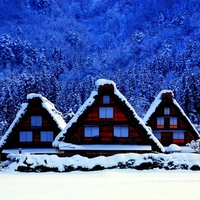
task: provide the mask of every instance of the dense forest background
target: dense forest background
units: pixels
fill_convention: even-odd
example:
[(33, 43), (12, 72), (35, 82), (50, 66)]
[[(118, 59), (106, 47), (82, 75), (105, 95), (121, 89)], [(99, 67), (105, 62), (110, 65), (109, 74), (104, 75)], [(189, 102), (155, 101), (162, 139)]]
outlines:
[(115, 81), (120, 92), (125, 96), (142, 118), (157, 94), (163, 89), (170, 89), (174, 91), (176, 99), (194, 124), (200, 124), (200, 0), (194, 0), (89, 0), (0, 0), (0, 124), (0, 135), (4, 134), (9, 125), (14, 118), (22, 103), (26, 101), (27, 93), (40, 93), (54, 103), (57, 109), (61, 111), (67, 119), (68, 113), (72, 111), (76, 112), (80, 105), (88, 98), (91, 91), (94, 87), (94, 82), (99, 78), (105, 78)]

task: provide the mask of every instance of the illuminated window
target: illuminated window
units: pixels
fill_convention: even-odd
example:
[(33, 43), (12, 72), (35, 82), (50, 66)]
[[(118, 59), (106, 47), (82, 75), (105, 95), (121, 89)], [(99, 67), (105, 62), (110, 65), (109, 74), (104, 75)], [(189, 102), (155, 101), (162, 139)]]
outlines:
[(157, 139), (160, 140), (161, 140), (161, 133), (159, 132), (155, 132), (154, 134)]
[(157, 128), (164, 128), (164, 118), (162, 117), (158, 117), (157, 120)]
[(99, 110), (99, 117), (102, 118), (113, 118), (113, 107), (100, 107)]
[(40, 138), (41, 142), (52, 142), (53, 140), (53, 132), (51, 131), (41, 131), (40, 134)]
[(33, 135), (31, 131), (20, 131), (19, 140), (21, 142), (32, 142), (33, 140)]
[(99, 126), (97, 126), (87, 125), (86, 127), (85, 125), (84, 132), (85, 137), (92, 137), (99, 136)]
[(119, 137), (128, 137), (129, 129), (128, 131), (128, 126), (127, 125), (117, 126), (119, 125), (115, 126), (114, 127), (114, 136)]
[(170, 107), (165, 107), (164, 110), (164, 115), (169, 115), (170, 113)]
[(110, 96), (103, 96), (103, 104), (110, 104)]
[(184, 132), (174, 132), (173, 135), (173, 139), (184, 139)]
[(42, 126), (42, 116), (31, 116), (31, 126)]
[(170, 120), (170, 128), (177, 128), (177, 117), (171, 117)]

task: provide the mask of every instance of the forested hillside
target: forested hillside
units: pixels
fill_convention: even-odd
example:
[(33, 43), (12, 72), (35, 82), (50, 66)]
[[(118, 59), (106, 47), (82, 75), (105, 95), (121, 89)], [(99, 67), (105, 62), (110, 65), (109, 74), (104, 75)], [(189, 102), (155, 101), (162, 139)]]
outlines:
[(31, 92), (40, 93), (54, 103), (58, 109), (65, 115), (72, 109), (75, 113), (89, 95), (94, 86), (94, 82), (99, 78), (105, 78), (115, 81), (119, 90), (129, 101), (141, 117), (143, 116), (158, 93), (163, 89), (172, 89), (177, 100), (195, 124), (200, 124), (200, 1), (196, 0), (91, 0), (0, 0), (0, 124), (0, 135), (3, 134), (15, 116), (21, 104), (26, 101), (26, 95)]

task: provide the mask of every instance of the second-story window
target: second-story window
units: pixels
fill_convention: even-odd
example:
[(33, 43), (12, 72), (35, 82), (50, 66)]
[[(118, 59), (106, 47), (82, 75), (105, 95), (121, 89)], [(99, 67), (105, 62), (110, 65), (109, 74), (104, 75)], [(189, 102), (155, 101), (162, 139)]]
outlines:
[(113, 107), (100, 107), (99, 110), (99, 118), (113, 118), (114, 114), (113, 113)]
[(170, 128), (177, 128), (178, 127), (177, 118), (178, 117), (171, 117), (170, 120)]
[(158, 129), (163, 128), (164, 128), (164, 118), (162, 117), (158, 117), (157, 120), (157, 128), (160, 128)]
[(31, 116), (31, 126), (42, 126), (42, 116)]

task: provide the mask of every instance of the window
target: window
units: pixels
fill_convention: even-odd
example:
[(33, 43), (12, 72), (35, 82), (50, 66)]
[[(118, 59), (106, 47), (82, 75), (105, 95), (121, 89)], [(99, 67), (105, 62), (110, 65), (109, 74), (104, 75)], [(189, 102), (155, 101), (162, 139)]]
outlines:
[(102, 118), (113, 118), (113, 107), (100, 107), (99, 110), (99, 117)]
[(21, 142), (32, 142), (33, 140), (33, 135), (31, 131), (20, 131), (19, 140)]
[(103, 96), (103, 104), (110, 104), (110, 96)]
[(171, 117), (170, 120), (170, 128), (177, 128), (177, 117)]
[(120, 126), (114, 126), (114, 136), (119, 137), (128, 137), (129, 132), (128, 127), (127, 125), (124, 125)]
[(86, 127), (85, 125), (84, 131), (85, 137), (92, 137), (99, 136), (99, 127), (97, 126), (87, 125)]
[(173, 139), (184, 139), (184, 132), (174, 132), (173, 137)]
[(161, 140), (161, 133), (159, 132), (155, 132), (154, 134), (157, 139), (160, 140)]
[(162, 117), (158, 117), (157, 120), (157, 128), (164, 128), (164, 118)]
[(170, 113), (170, 107), (165, 107), (164, 110), (164, 115), (169, 115)]
[(41, 131), (40, 134), (40, 138), (41, 142), (52, 142), (53, 140), (53, 132), (51, 131)]
[(31, 126), (42, 126), (42, 116), (31, 116)]

